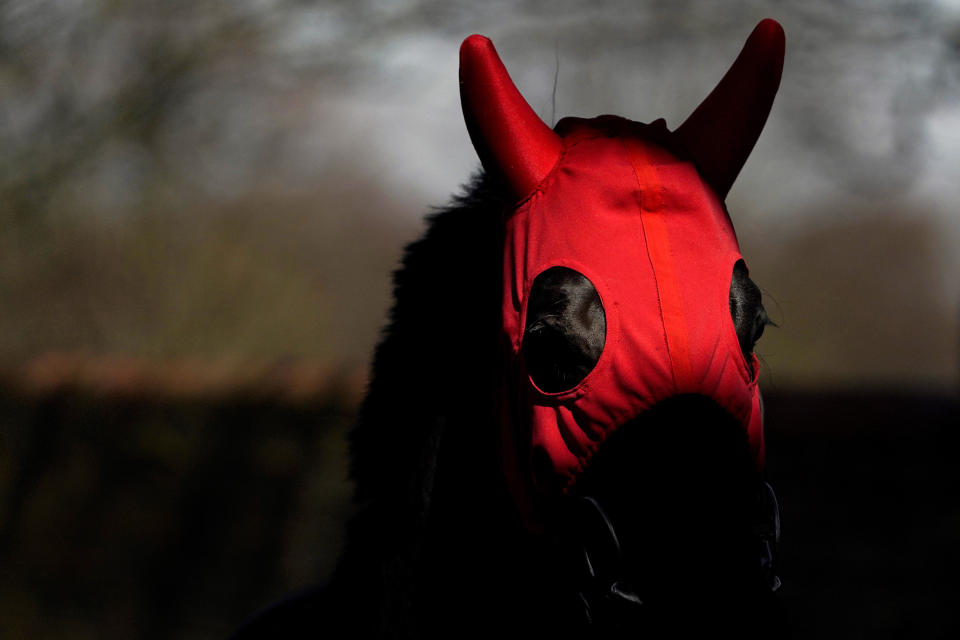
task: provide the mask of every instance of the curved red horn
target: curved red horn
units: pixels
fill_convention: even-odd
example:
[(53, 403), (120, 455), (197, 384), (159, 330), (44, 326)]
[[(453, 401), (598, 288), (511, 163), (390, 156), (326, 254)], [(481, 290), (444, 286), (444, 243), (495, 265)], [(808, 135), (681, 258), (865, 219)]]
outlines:
[(692, 156), (703, 179), (712, 186), (720, 199), (724, 199), (750, 153), (766, 121), (779, 85), (784, 61), (785, 39), (782, 27), (775, 20), (765, 19), (757, 25), (747, 40), (739, 56), (714, 90), (675, 132), (686, 149)]
[(491, 41), (481, 35), (472, 35), (463, 42), (460, 51), (460, 80), (461, 102), (467, 127), (473, 144), (485, 168), (503, 177), (519, 198), (526, 195), (551, 171), (561, 152), (562, 144), (560, 139), (536, 114), (521, 95), (510, 78)]

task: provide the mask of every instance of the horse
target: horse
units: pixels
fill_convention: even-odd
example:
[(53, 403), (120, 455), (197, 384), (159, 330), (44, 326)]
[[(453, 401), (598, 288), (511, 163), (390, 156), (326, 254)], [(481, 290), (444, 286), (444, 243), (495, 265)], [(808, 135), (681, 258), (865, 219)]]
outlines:
[(562, 119), (553, 130), (541, 121), (516, 89), (489, 39), (472, 35), (461, 46), (460, 85), (465, 120), (483, 167), (448, 207), (431, 214), (425, 236), (408, 246), (394, 278), (395, 302), (375, 353), (367, 391), (350, 438), (356, 509), (339, 563), (328, 585), (297, 595), (247, 625), (236, 638), (295, 636), (306, 630), (329, 636), (428, 638), (502, 634), (544, 637), (683, 637), (728, 631), (748, 637), (775, 637), (785, 632), (774, 561), (780, 514), (764, 472), (762, 418), (754, 348), (769, 320), (738, 247), (724, 200), (763, 127), (779, 86), (785, 39), (778, 23), (765, 19), (751, 33), (740, 55), (714, 90), (681, 126), (670, 132), (661, 119), (645, 125), (614, 116)]

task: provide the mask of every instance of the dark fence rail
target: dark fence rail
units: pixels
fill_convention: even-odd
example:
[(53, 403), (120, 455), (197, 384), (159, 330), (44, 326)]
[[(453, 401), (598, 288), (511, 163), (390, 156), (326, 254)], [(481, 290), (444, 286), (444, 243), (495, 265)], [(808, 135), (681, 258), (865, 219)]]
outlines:
[(869, 389), (843, 392), (782, 392), (766, 395), (770, 476), (780, 498), (784, 515), (783, 554), (784, 596), (797, 638), (960, 638), (960, 546), (960, 400), (957, 396)]
[(181, 361), (153, 365), (129, 359), (93, 359), (60, 356), (41, 359), (0, 378), (0, 631), (0, 638), (161, 638), (226, 637), (246, 616), (287, 591), (323, 578), (329, 571), (341, 543), (341, 527), (349, 507), (345, 437), (362, 387), (356, 376), (307, 363), (254, 364)]
[[(0, 375), (0, 634), (5, 638), (165, 638), (224, 637), (247, 615), (286, 592), (326, 577), (341, 545), (342, 525), (350, 510), (345, 440), (363, 384), (357, 375), (303, 362), (261, 364), (189, 361), (149, 364), (133, 360), (48, 357)], [(957, 543), (960, 539), (960, 478), (955, 460), (960, 450), (960, 404), (956, 396), (862, 390), (830, 393), (781, 391), (767, 394), (769, 469), (785, 511), (782, 551), (783, 596), (797, 637), (952, 637), (958, 629), (954, 606), (960, 599)]]

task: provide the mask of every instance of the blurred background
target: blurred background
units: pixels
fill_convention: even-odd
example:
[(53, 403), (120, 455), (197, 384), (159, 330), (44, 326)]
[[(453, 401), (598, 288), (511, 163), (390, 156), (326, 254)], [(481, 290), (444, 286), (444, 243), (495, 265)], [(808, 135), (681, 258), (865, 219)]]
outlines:
[(369, 357), (389, 302), (389, 276), (406, 244), (423, 232), (423, 214), (447, 201), (478, 165), (461, 118), (457, 81), (458, 45), (471, 32), (490, 36), (526, 98), (545, 120), (611, 113), (677, 127), (719, 80), (758, 20), (773, 16), (787, 32), (787, 60), (780, 92), (763, 135), (728, 199), (745, 257), (778, 326), (761, 341), (771, 472), (785, 509), (783, 592), (798, 637), (952, 637), (956, 631), (960, 483), (953, 462), (960, 416), (960, 1), (787, 2), (650, 0), (477, 2), (422, 0), (285, 1), (1, 0), (0, 10), (0, 567), (0, 637), (221, 638), (253, 611), (294, 588), (325, 579), (335, 559), (350, 506), (344, 437), (360, 397)]

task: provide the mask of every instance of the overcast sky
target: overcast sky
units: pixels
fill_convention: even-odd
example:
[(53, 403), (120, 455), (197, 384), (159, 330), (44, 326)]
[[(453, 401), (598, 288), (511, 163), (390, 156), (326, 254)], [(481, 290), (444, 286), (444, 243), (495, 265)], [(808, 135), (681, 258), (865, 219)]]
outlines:
[[(349, 17), (335, 9), (321, 9), (299, 27), (303, 45), (344, 46), (344, 56), (357, 66), (330, 90), (323, 90), (315, 107), (322, 115), (295, 145), (302, 157), (328, 158), (317, 165), (332, 171), (347, 157), (427, 203), (442, 203), (477, 163), (461, 120), (457, 86), (457, 47), (464, 36), (476, 31), (492, 38), (520, 89), (543, 118), (614, 113), (647, 122), (663, 115), (671, 128), (678, 126), (721, 77), (759, 18), (778, 18), (787, 32), (787, 56), (782, 87), (765, 131), (728, 200), (749, 262), (753, 251), (763, 267), (776, 260), (776, 246), (825, 231), (825, 237), (848, 245), (822, 251), (835, 261), (805, 282), (801, 276), (755, 277), (785, 303), (784, 332), (773, 336), (772, 352), (805, 352), (783, 334), (807, 341), (816, 364), (774, 363), (803, 383), (830, 375), (888, 381), (906, 378), (957, 385), (960, 294), (960, 82), (960, 2), (879, 2), (729, 3), (659, 2), (557, 3), (490, 3), (443, 14), (443, 20), (392, 17), (396, 29), (343, 45), (344, 34), (353, 34)], [(835, 298), (816, 303), (817, 277), (831, 281), (835, 273), (844, 284), (823, 285)], [(892, 229), (868, 240), (874, 216)], [(805, 265), (778, 266), (781, 271), (801, 271)], [(816, 254), (800, 257), (815, 262), (824, 258)], [(870, 288), (870, 278), (888, 283)]]

